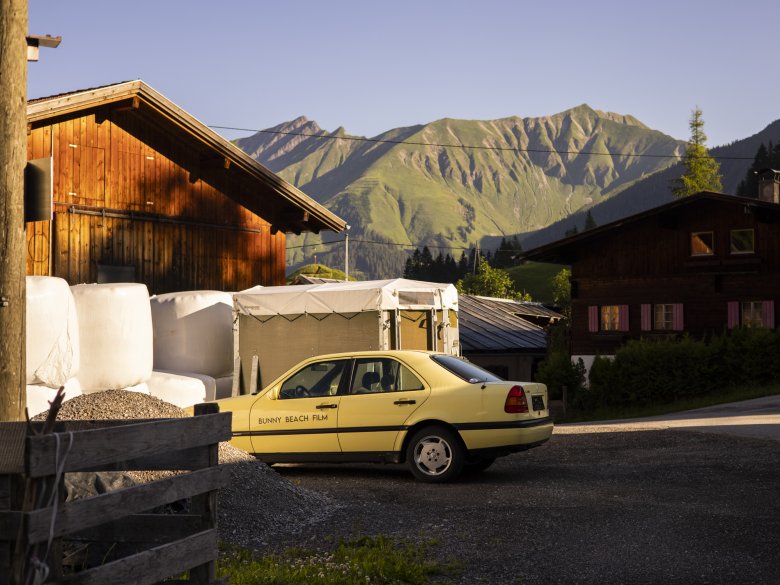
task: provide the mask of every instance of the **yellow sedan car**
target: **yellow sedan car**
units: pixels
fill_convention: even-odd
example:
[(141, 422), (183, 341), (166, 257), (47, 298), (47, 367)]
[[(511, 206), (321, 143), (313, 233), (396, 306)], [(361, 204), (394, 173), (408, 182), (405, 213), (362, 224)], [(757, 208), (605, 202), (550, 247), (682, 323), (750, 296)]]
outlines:
[(407, 463), (414, 477), (427, 482), (443, 482), (455, 479), (465, 470), (477, 471), (487, 468), (497, 457), (539, 446), (550, 438), (554, 426), (548, 408), (547, 390), (544, 384), (505, 381), (465, 360), (441, 353), (399, 350), (344, 353), (320, 356), (303, 361), (257, 393), (219, 400), (220, 410), (233, 412), (233, 444), (268, 463), (319, 462), (362, 462)]

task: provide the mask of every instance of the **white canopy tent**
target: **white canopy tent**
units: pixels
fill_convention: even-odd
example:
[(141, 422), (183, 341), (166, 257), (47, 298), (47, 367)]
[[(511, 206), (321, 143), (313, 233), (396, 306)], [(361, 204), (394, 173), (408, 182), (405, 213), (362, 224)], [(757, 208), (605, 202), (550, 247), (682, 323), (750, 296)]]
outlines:
[(244, 391), (266, 384), (302, 359), (319, 354), (378, 349), (427, 349), (459, 354), (457, 309), (458, 295), (454, 285), (399, 279), (357, 282), (342, 282), (306, 285), (257, 288), (234, 294), (235, 352), (240, 364)]
[(457, 310), (458, 304), (457, 291), (453, 285), (424, 282), (398, 278), (394, 279), (357, 282), (345, 282), (305, 285), (265, 287), (234, 294), (234, 308), (239, 314), (261, 316), (291, 316), (304, 314), (353, 313), (368, 311), (409, 310)]

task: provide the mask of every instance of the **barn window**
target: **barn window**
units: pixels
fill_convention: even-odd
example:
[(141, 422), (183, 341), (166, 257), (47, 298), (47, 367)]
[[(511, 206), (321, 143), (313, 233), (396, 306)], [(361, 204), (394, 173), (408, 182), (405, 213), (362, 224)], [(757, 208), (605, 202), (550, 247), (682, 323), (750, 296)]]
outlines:
[(755, 252), (755, 237), (753, 229), (736, 229), (730, 231), (730, 248), (731, 254), (751, 254)]
[(696, 256), (700, 256), (713, 255), (715, 246), (714, 237), (714, 232), (710, 231), (706, 232), (693, 232), (691, 235), (691, 255)]
[(136, 282), (136, 270), (134, 265), (111, 265), (97, 263), (97, 283), (101, 284), (106, 283), (117, 283)]

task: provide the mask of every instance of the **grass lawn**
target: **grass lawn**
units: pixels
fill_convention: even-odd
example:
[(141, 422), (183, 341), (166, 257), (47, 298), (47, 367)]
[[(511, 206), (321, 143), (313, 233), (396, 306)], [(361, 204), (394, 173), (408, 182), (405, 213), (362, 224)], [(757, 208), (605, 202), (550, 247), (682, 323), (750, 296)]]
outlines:
[(376, 537), (362, 537), (336, 543), (330, 552), (314, 551), (302, 548), (289, 549), (280, 555), (259, 556), (251, 551), (239, 548), (223, 548), (219, 560), (219, 577), (229, 577), (232, 585), (350, 585), (361, 583), (384, 585), (395, 584), (424, 585), (431, 583), (448, 583), (447, 576), (457, 574), (459, 568), (456, 563), (444, 564), (435, 561), (429, 551), (437, 543), (429, 542), (423, 544), (401, 541), (380, 535)]
[(533, 301), (547, 303), (552, 303), (553, 299), (552, 284), (552, 278), (566, 266), (554, 264), (531, 262), (525, 262), (527, 263), (506, 269), (514, 284), (516, 290), (529, 293)]

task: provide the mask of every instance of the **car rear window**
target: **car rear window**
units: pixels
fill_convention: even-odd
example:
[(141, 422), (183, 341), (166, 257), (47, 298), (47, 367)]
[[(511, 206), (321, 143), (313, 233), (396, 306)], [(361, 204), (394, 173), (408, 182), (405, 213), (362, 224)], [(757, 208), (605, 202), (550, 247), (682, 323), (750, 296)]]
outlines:
[(447, 355), (435, 355), (431, 356), (434, 361), (457, 376), (470, 383), (492, 382), (503, 381), (500, 377), (463, 359)]

